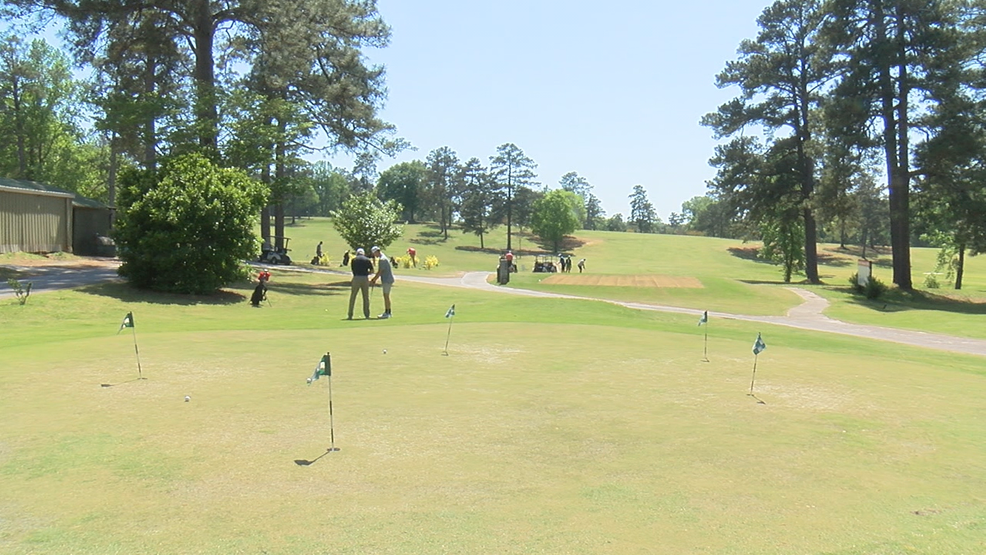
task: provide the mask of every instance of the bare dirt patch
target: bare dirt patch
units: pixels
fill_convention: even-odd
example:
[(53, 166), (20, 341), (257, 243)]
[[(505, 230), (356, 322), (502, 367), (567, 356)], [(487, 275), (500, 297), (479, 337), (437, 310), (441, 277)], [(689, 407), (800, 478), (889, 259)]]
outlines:
[(542, 283), (557, 285), (608, 286), (621, 287), (681, 288), (703, 288), (702, 283), (696, 278), (688, 276), (648, 275), (607, 275), (585, 274), (556, 274), (542, 280)]
[(5, 266), (23, 268), (41, 268), (50, 267), (73, 268), (114, 268), (120, 265), (119, 259), (103, 257), (84, 257), (61, 253), (54, 253), (46, 255), (37, 255), (21, 253), (0, 255), (0, 266)]

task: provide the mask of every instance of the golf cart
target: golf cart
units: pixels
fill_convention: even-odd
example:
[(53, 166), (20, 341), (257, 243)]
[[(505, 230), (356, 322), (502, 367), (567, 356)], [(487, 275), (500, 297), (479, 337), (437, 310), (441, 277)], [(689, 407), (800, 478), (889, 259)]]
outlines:
[(262, 263), (275, 265), (279, 264), (288, 265), (292, 264), (288, 252), (290, 249), (286, 248), (291, 238), (280, 236), (271, 236), (270, 239), (275, 239), (275, 244), (281, 244), (281, 247), (272, 246), (269, 239), (264, 241), (261, 254), (257, 260)]
[(556, 264), (552, 261), (552, 257), (544, 255), (536, 255), (533, 271), (535, 273), (553, 273), (558, 271)]

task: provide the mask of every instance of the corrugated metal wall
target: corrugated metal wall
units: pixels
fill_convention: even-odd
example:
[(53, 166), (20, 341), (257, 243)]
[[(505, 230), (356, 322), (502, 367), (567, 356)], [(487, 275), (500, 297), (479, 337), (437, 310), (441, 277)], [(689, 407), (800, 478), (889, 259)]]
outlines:
[(0, 252), (71, 252), (72, 206), (73, 195), (61, 193), (24, 191), (0, 186)]

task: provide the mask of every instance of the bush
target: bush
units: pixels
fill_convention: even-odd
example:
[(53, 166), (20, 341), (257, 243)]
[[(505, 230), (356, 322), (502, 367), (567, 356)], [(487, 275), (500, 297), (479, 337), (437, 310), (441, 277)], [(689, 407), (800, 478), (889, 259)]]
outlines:
[(865, 288), (858, 284), (858, 273), (855, 273), (850, 276), (849, 281), (850, 286), (855, 293), (862, 294)]
[(862, 286), (857, 284), (858, 274), (854, 273), (849, 279), (849, 282), (854, 292), (858, 294), (863, 294), (869, 299), (876, 299), (884, 295), (888, 290), (888, 286), (874, 276), (871, 275), (866, 285)]
[(864, 293), (867, 299), (875, 300), (885, 294), (888, 289), (887, 285), (874, 276), (871, 275), (864, 289)]
[(7, 282), (9, 287), (14, 291), (20, 305), (25, 305), (30, 295), (33, 284), (32, 282), (27, 282), (25, 287), (19, 280), (13, 278), (8, 278)]
[(940, 285), (935, 274), (934, 273), (930, 273), (926, 275), (924, 282), (925, 288), (930, 289), (936, 289), (940, 288)]
[(427, 256), (424, 261), (424, 268), (429, 270), (439, 265), (439, 260), (434, 256)]
[(396, 223), (402, 211), (401, 205), (393, 201), (380, 201), (372, 191), (364, 194), (351, 196), (344, 202), (339, 210), (332, 212), (333, 224), (344, 241), (354, 250), (361, 247), (368, 252), (373, 245), (385, 249), (403, 234), (403, 226)]
[(201, 155), (189, 154), (165, 161), (157, 172), (146, 170), (133, 170), (121, 176), (118, 203), (119, 213), (114, 234), (122, 263), (119, 272), (136, 287), (178, 293), (208, 294), (245, 277), (241, 262), (254, 257), (258, 247), (254, 231), (255, 221), (269, 194), (266, 186), (251, 179), (240, 170), (217, 167)]

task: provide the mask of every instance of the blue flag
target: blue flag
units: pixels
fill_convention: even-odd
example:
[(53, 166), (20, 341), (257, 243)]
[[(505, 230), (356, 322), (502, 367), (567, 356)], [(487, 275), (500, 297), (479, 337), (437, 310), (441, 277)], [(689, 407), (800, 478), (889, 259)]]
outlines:
[(758, 333), (758, 336), (753, 347), (753, 353), (756, 355), (765, 350), (767, 346), (763, 340), (760, 333)]
[(447, 311), (445, 315), (446, 318), (450, 318), (454, 316), (455, 314), (455, 304), (453, 304)]

